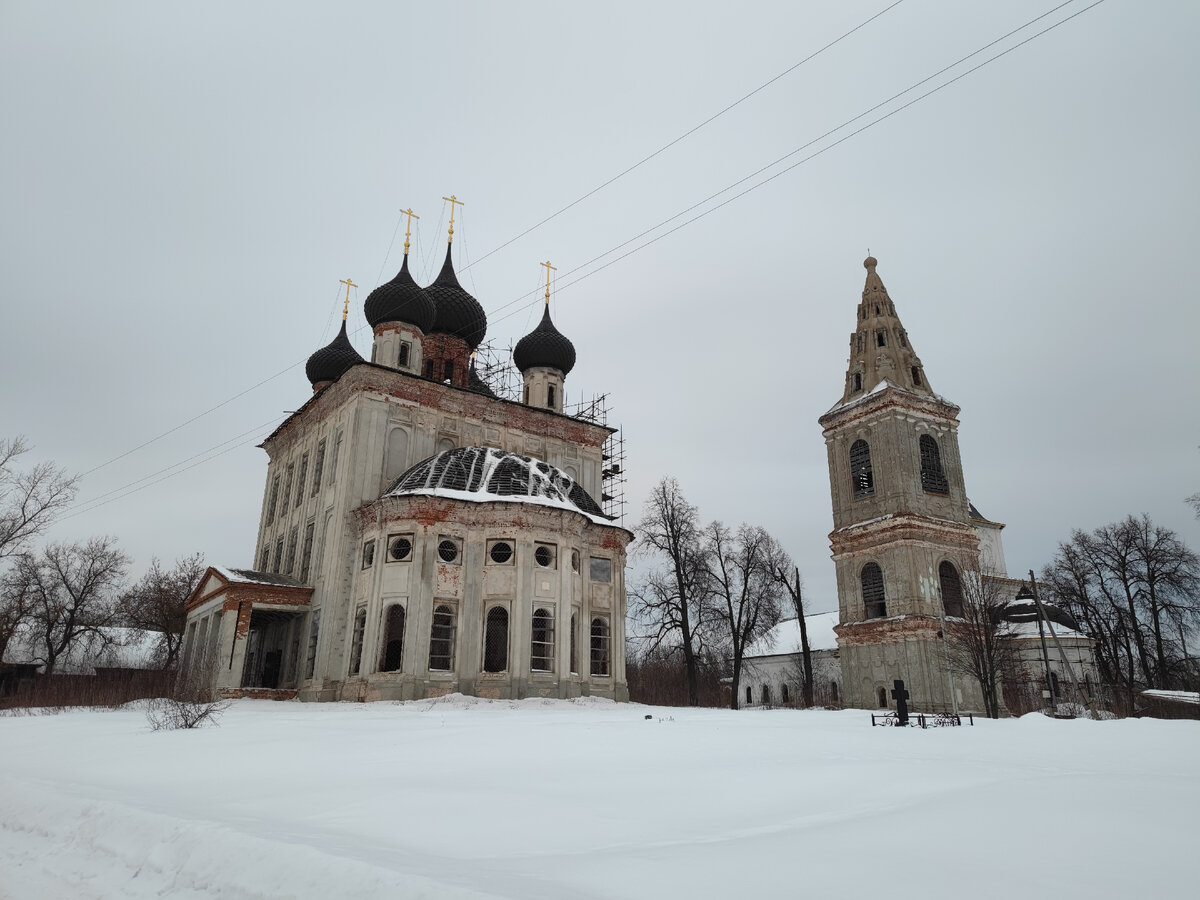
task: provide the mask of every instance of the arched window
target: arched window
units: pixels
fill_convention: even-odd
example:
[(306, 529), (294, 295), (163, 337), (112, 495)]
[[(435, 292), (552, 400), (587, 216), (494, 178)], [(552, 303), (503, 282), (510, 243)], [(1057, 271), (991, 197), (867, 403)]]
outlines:
[(484, 671), (494, 673), (507, 670), (508, 643), (508, 611), (502, 607), (497, 606), (489, 610), (486, 618), (484, 642)]
[(853, 490), (856, 497), (870, 496), (874, 493), (873, 476), (869, 445), (865, 440), (859, 439), (850, 446), (850, 462)]
[(350, 663), (349, 674), (354, 675), (359, 674), (361, 662), (363, 640), (365, 631), (366, 615), (366, 607), (360, 607), (356, 614), (352, 635)]
[(533, 615), (531, 637), (531, 669), (539, 671), (553, 671), (554, 643), (554, 625), (552, 613), (546, 609), (536, 609)]
[(952, 563), (943, 560), (939, 567), (939, 579), (945, 616), (963, 618), (964, 611), (962, 585), (958, 572)]
[(399, 671), (402, 667), (403, 657), (403, 642), (405, 619), (405, 608), (397, 604), (388, 608), (386, 618), (382, 657), (380, 671), (387, 672)]
[(579, 671), (577, 649), (577, 628), (576, 615), (572, 613), (570, 624), (570, 630), (569, 651), (570, 659), (569, 663), (571, 673), (576, 675)]
[(839, 703), (839, 692), (838, 683), (835, 681), (830, 681), (830, 696), (833, 704), (836, 705)]
[(948, 484), (942, 466), (939, 447), (935, 439), (927, 434), (921, 434), (919, 442), (921, 465), (921, 480), (924, 491), (939, 494), (948, 494)]
[(610, 640), (608, 623), (604, 618), (593, 618), (591, 625), (591, 662), (590, 671), (592, 675), (601, 676), (608, 676), (610, 672), (610, 659), (609, 648)]
[(853, 378), (853, 390), (856, 392), (862, 390), (862, 374), (859, 372), (855, 372)]
[(786, 682), (781, 685), (781, 702), (785, 705), (789, 703), (789, 690), (788, 685)]
[(447, 672), (453, 668), (453, 653), (455, 633), (455, 616), (452, 606), (443, 604), (435, 608), (431, 631), (428, 669)]
[(861, 571), (861, 585), (865, 616), (866, 619), (883, 618), (887, 616), (883, 577), (880, 567), (875, 563), (868, 563)]

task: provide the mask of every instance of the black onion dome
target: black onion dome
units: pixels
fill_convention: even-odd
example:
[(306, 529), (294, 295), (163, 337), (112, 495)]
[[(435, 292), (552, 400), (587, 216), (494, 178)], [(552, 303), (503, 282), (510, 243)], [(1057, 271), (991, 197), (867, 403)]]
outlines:
[(333, 381), (337, 379), (354, 365), (365, 362), (349, 342), (346, 330), (346, 324), (344, 319), (339, 333), (331, 343), (313, 353), (309, 358), (306, 365), (306, 374), (311, 384), (315, 385), (322, 382)]
[(411, 467), (385, 492), (385, 496), (400, 496), (412, 494), (430, 494), (443, 496), (474, 495), (460, 498), (486, 502), (527, 502), (566, 509), (608, 519), (599, 505), (575, 480), (557, 467), (531, 457), (493, 448), (467, 446), (444, 451)]
[(455, 274), (449, 245), (445, 262), (436, 280), (425, 288), (425, 293), (432, 301), (437, 311), (431, 332), (449, 334), (463, 338), (471, 349), (476, 349), (486, 335), (487, 323), (486, 314), (477, 300), (460, 286)]
[(496, 397), (496, 395), (489, 385), (480, 377), (472, 360), (469, 368), (467, 389), (471, 391), (489, 397)]
[(576, 362), (576, 352), (572, 342), (558, 331), (551, 321), (548, 304), (540, 323), (534, 330), (519, 340), (513, 352), (513, 360), (518, 369), (523, 373), (529, 369), (537, 367), (546, 367), (560, 370), (565, 377), (571, 370)]
[(436, 310), (433, 302), (416, 283), (409, 272), (406, 253), (401, 269), (392, 280), (375, 288), (368, 296), (364, 309), (366, 319), (372, 328), (384, 323), (399, 322), (412, 325), (427, 333), (434, 324)]

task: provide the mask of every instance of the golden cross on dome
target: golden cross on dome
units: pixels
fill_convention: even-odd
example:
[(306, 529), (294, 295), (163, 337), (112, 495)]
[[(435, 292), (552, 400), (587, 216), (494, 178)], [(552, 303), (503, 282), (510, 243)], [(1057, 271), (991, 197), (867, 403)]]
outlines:
[(458, 205), (466, 205), (463, 202), (456, 199), (456, 195), (441, 198), (445, 201), (449, 202), (451, 205), (451, 211), (449, 225), (449, 235), (448, 242), (452, 242), (454, 230), (453, 226), (454, 222), (455, 206)]
[(400, 212), (407, 216), (406, 235), (404, 246), (404, 255), (407, 256), (410, 248), (411, 222), (415, 218), (419, 220), (419, 217), (410, 208)]
[(347, 321), (350, 295), (350, 288), (358, 286), (349, 278), (341, 280), (338, 282), (346, 285), (346, 297), (344, 303), (343, 318), (343, 322)]
[(546, 268), (546, 277), (545, 302), (548, 306), (550, 295), (550, 291), (551, 271), (557, 271), (556, 267), (552, 266), (550, 262), (546, 261), (538, 264)]

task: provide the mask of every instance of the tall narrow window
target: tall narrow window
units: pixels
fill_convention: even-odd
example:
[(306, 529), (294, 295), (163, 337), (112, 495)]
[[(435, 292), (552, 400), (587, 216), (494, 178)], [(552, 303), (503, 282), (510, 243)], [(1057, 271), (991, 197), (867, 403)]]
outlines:
[(912, 379), (914, 386), (922, 386), (922, 381), (920, 368), (914, 365), (911, 370)]
[(328, 483), (332, 484), (336, 481), (338, 465), (340, 457), (340, 451), (343, 439), (343, 431), (339, 429), (335, 438), (331, 463), (331, 469)]
[(285, 574), (291, 575), (295, 568), (298, 538), (298, 526), (293, 526), (289, 534), (287, 550)]
[(259, 571), (266, 572), (269, 570), (270, 556), (270, 546), (269, 543), (263, 545), (260, 556), (259, 567)]
[(555, 386), (552, 384), (547, 386), (547, 408), (555, 408)]
[(610, 636), (608, 622), (603, 618), (596, 617), (591, 621), (591, 662), (590, 673), (595, 676), (608, 676), (610, 672)]
[(295, 471), (295, 464), (293, 463), (288, 465), (284, 487), (282, 493), (282, 505), (281, 512), (286, 516), (287, 508), (289, 504)]
[(921, 434), (919, 442), (921, 465), (921, 480), (924, 491), (939, 494), (949, 494), (948, 485), (941, 462), (939, 446), (934, 438), (927, 434)]
[(523, 391), (523, 401), (525, 405), (529, 405), (529, 384), (525, 384)]
[(433, 359), (426, 359), (424, 368), (425, 372), (425, 377), (431, 379), (434, 377), (435, 363)]
[(538, 609), (533, 613), (531, 639), (531, 669), (539, 671), (553, 671), (554, 641), (554, 625), (552, 613), (546, 609)]
[(360, 671), (366, 620), (366, 607), (360, 607), (356, 613), (352, 637), (349, 674), (357, 675)]
[(273, 477), (267, 514), (266, 524), (272, 524), (276, 515), (277, 504), (280, 485), (280, 476), (277, 474)]
[(954, 565), (948, 561), (943, 561), (939, 567), (939, 579), (945, 615), (953, 617), (963, 617), (964, 611), (963, 593), (960, 576)]
[(309, 459), (309, 455), (306, 451), (302, 457), (299, 470), (295, 496), (295, 507), (301, 507), (304, 497), (304, 490), (307, 474)]
[(375, 553), (375, 542), (373, 539), (365, 542), (363, 546), (362, 557), (362, 568), (365, 569), (372, 567)]
[(886, 346), (886, 332), (883, 330), (877, 330), (876, 333), (877, 346), (882, 348)]
[(310, 621), (310, 629), (305, 669), (305, 679), (311, 679), (314, 675), (318, 642), (321, 611), (318, 609), (311, 614)]
[(398, 358), (397, 362), (399, 368), (406, 368), (409, 366), (411, 350), (411, 344), (407, 341), (401, 341), (399, 344)]
[(864, 351), (864, 333), (861, 331), (857, 333), (857, 350), (860, 354)]
[(901, 347), (907, 347), (906, 332), (900, 331), (898, 336)]
[(453, 653), (455, 633), (455, 615), (452, 606), (442, 604), (435, 608), (431, 631), (428, 669), (447, 672), (453, 668)]
[(862, 373), (856, 372), (853, 377), (853, 390), (856, 392), (862, 390)]
[(752, 691), (752, 686), (747, 686), (745, 690), (746, 694), (746, 704), (752, 704), (753, 700)]
[(308, 582), (310, 573), (314, 540), (315, 526), (315, 521), (311, 521), (306, 524), (301, 557), (301, 566), (299, 576), (299, 580), (304, 583)]
[(281, 535), (277, 540), (275, 550), (273, 570), (277, 574), (282, 571), (284, 554), (284, 539)]
[(396, 604), (389, 607), (387, 612), (380, 670), (384, 672), (392, 672), (401, 670), (403, 659), (403, 644), (405, 620), (405, 610), (403, 606)]
[(572, 613), (570, 621), (569, 654), (570, 658), (569, 663), (571, 674), (578, 674), (579, 670), (578, 664), (577, 645), (577, 618), (575, 613)]
[(864, 609), (866, 619), (883, 618), (887, 616), (883, 577), (881, 570), (877, 564), (872, 562), (864, 566), (861, 573), (861, 586)]
[(484, 641), (484, 671), (491, 673), (503, 672), (507, 669), (508, 653), (508, 611), (502, 607), (497, 606), (490, 609), (486, 617)]
[(871, 496), (874, 492), (873, 473), (869, 445), (865, 440), (859, 439), (850, 446), (850, 464), (854, 496), (859, 497)]
[(311, 488), (311, 495), (314, 496), (318, 494), (321, 486), (326, 448), (326, 439), (323, 438), (317, 445)]
[(454, 364), (452, 360), (446, 360), (444, 364), (444, 381), (452, 381), (454, 376)]
[(787, 705), (790, 701), (789, 688), (787, 682), (781, 684), (781, 704)]

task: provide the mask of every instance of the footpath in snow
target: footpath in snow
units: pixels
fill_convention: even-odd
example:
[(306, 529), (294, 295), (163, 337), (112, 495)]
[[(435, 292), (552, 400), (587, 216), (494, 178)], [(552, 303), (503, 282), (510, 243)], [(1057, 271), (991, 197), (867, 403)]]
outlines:
[(1054, 721), (1040, 716), (937, 730), (871, 728), (865, 711), (679, 710), (593, 700), (493, 702), (454, 696), (435, 701), (363, 704), (234, 703), (215, 728), (153, 733), (139, 709), (0, 717), (0, 897), (7, 898), (396, 898), (572, 898), (889, 897), (1111, 897), (1192, 895), (1200, 789), (1200, 721)]

